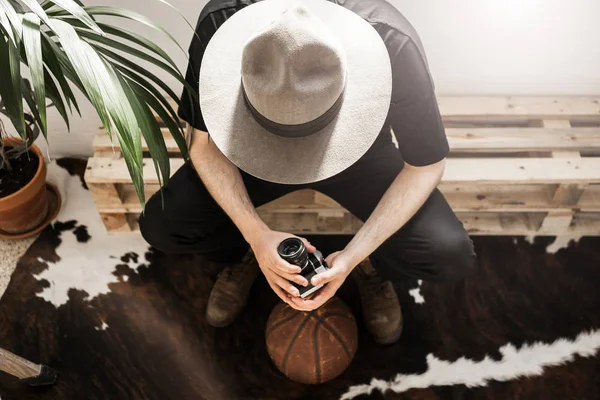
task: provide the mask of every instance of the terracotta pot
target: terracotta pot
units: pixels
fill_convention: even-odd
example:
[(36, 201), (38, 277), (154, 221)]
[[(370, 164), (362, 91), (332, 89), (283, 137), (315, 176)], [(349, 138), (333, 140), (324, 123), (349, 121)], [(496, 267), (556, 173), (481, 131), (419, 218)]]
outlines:
[[(47, 171), (43, 156), (39, 148), (35, 144), (29, 150), (36, 155), (40, 161), (35, 175), (31, 181), (24, 187), (15, 193), (6, 197), (0, 198), (0, 230), (10, 234), (17, 234), (32, 231), (43, 222), (47, 215), (48, 211), (48, 206), (46, 182), (46, 175)], [(22, 143), (19, 139), (5, 139), (5, 144), (18, 143)]]

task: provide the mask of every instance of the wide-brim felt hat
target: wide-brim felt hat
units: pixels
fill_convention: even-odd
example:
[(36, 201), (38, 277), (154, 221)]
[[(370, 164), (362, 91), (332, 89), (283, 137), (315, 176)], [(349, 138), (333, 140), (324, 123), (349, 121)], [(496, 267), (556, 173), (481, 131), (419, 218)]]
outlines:
[(373, 144), (385, 122), (390, 106), (392, 75), (388, 51), (381, 37), (371, 25), (352, 11), (326, 0), (265, 0), (246, 7), (232, 15), (215, 33), (205, 50), (199, 76), (200, 107), (210, 137), (225, 156), (243, 171), (263, 180), (285, 184), (304, 184), (324, 180), (341, 172), (359, 160)]

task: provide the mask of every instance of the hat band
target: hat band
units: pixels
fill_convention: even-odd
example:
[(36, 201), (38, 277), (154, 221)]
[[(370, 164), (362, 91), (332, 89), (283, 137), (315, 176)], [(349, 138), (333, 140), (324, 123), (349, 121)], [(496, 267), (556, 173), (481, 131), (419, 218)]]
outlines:
[(295, 138), (308, 136), (317, 132), (323, 129), (332, 122), (337, 115), (343, 102), (344, 90), (340, 95), (334, 104), (323, 114), (314, 120), (300, 124), (281, 124), (269, 119), (256, 110), (250, 101), (242, 84), (242, 89), (245, 101), (251, 113), (256, 121), (265, 129), (272, 133), (282, 137)]

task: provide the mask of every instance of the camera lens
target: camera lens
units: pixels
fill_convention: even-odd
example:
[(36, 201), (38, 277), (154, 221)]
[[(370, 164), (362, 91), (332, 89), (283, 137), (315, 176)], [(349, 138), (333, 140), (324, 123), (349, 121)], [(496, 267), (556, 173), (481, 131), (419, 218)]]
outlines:
[(304, 244), (300, 239), (294, 238), (288, 238), (281, 242), (278, 247), (278, 252), (281, 257), (285, 260), (291, 264), (296, 265), (303, 269), (307, 265), (308, 261), (308, 253)]

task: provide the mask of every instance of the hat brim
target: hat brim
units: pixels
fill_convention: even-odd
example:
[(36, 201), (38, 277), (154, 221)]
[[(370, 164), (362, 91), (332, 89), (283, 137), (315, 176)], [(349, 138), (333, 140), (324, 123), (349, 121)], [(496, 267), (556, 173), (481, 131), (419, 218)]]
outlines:
[(345, 48), (347, 57), (347, 80), (343, 103), (336, 118), (324, 129), (307, 137), (287, 138), (273, 134), (263, 128), (253, 117), (245, 103), (241, 85), (241, 60), (244, 44), (250, 37), (284, 12), (293, 1), (287, 0), (265, 0), (240, 10), (226, 21), (216, 32), (206, 48), (200, 71), (199, 88), (201, 110), (209, 133), (215, 144), (228, 159), (245, 172), (266, 181), (287, 184), (304, 184), (324, 180), (341, 172), (359, 160), (373, 144), (385, 122), (390, 106), (392, 75), (389, 57), (385, 44), (373, 27), (358, 15), (349, 10), (325, 0), (303, 0), (302, 4), (324, 21)]

